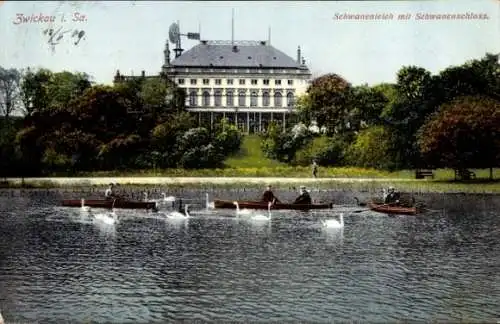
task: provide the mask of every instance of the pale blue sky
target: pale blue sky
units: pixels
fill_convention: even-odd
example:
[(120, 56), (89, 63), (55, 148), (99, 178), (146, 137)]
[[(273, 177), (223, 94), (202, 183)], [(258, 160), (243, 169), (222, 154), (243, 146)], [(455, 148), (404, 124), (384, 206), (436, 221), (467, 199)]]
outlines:
[[(450, 0), (445, 1), (380, 1), (238, 2), (171, 2), (114, 1), (104, 2), (90, 1), (86, 2), (66, 1), (27, 2), (5, 1), (0, 3), (0, 36), (2, 43), (0, 54), (0, 65), (7, 68), (44, 67), (56, 71), (65, 70), (87, 72), (99, 83), (111, 83), (117, 68), (123, 73), (138, 75), (142, 69), (148, 74), (158, 74), (163, 63), (163, 51), (170, 24), (179, 19), (181, 32), (197, 32), (200, 23), (202, 40), (231, 40), (231, 9), (235, 10), (235, 40), (267, 40), (269, 25), (271, 29), (271, 44), (295, 59), (298, 44), (314, 76), (332, 72), (341, 75), (353, 84), (389, 82), (395, 81), (396, 72), (404, 65), (417, 65), (436, 73), (451, 65), (459, 65), (470, 59), (480, 58), (487, 53), (500, 53), (500, 0)], [(55, 28), (85, 30), (86, 36), (77, 47), (69, 40), (67, 33), (52, 52), (42, 31), (50, 25), (45, 23), (33, 23), (13, 24), (18, 13), (56, 16)], [(414, 19), (417, 13), (441, 14), (468, 13), (488, 14), (488, 20), (455, 20), (427, 21)], [(340, 21), (332, 19), (336, 13), (364, 14), (375, 13), (392, 13), (396, 17), (389, 21)], [(71, 22), (71, 15), (76, 12), (87, 15), (87, 22)], [(412, 13), (412, 18), (406, 21), (398, 21), (397, 14)], [(183, 46), (187, 50), (198, 42), (184, 39)], [(60, 23), (63, 13), (67, 21)]]

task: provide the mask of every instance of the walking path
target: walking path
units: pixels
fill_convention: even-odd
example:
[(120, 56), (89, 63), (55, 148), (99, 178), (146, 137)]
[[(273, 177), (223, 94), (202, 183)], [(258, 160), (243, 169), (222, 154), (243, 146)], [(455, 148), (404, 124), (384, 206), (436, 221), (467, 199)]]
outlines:
[[(352, 183), (375, 182), (409, 182), (416, 181), (413, 179), (387, 178), (296, 178), (274, 177), (52, 177), (48, 178), (24, 178), (24, 183), (34, 183), (49, 182), (60, 185), (106, 185), (110, 183), (145, 185), (180, 184), (198, 184), (202, 183), (211, 184), (257, 183), (271, 184), (290, 183), (304, 183), (327, 182)], [(7, 178), (8, 181), (15, 184), (21, 184), (22, 178)]]

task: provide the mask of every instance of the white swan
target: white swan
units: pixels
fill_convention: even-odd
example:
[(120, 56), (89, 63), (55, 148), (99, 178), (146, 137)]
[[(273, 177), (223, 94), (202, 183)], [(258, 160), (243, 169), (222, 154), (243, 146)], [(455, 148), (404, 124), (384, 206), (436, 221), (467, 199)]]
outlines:
[(81, 211), (88, 212), (92, 211), (91, 210), (91, 208), (89, 206), (85, 206), (85, 199), (81, 199)]
[(252, 211), (247, 209), (244, 209), (240, 210), (239, 205), (237, 201), (234, 201), (233, 203), (236, 207), (236, 214), (239, 215), (251, 215), (252, 213)]
[(177, 199), (173, 196), (166, 196), (166, 193), (164, 192), (161, 193), (162, 197), (162, 200), (159, 201), (164, 202), (175, 202), (176, 200)]
[(186, 219), (191, 217), (188, 210), (188, 204), (186, 204), (184, 210), (184, 214), (180, 212), (176, 211), (171, 212), (165, 216), (168, 218), (171, 219)]
[(343, 228), (344, 226), (343, 212), (340, 215), (340, 221), (339, 221), (335, 219), (323, 220), (321, 221), (324, 227), (333, 228)]
[(207, 211), (209, 209), (213, 209), (215, 208), (214, 203), (215, 202), (210, 202), (209, 199), (209, 195), (210, 194), (206, 193), (206, 207)]
[(272, 202), (268, 202), (268, 216), (266, 216), (261, 214), (253, 215), (251, 218), (251, 220), (260, 221), (270, 221), (271, 219), (271, 210)]

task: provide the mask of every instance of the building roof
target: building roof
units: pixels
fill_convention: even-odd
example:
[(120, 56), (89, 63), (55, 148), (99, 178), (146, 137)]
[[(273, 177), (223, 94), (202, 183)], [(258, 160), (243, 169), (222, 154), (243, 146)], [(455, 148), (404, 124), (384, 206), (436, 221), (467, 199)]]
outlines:
[(234, 42), (234, 46), (231, 41), (201, 41), (200, 43), (187, 51), (171, 62), (171, 66), (190, 67), (248, 67), (285, 68), (301, 68), (301, 65), (295, 60), (272, 46), (266, 44), (266, 42)]

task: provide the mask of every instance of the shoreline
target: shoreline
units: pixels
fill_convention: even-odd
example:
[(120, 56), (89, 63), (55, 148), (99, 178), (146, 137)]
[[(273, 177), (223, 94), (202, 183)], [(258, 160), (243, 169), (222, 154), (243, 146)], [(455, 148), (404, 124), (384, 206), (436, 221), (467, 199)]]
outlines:
[(110, 183), (116, 183), (125, 187), (142, 187), (151, 186), (160, 187), (164, 186), (182, 188), (204, 189), (231, 188), (261, 188), (269, 184), (277, 188), (292, 187), (299, 185), (304, 185), (312, 188), (327, 189), (335, 191), (352, 190), (371, 191), (392, 185), (397, 186), (400, 191), (415, 192), (456, 193), (477, 193), (500, 194), (500, 183), (464, 183), (442, 182), (422, 179), (398, 178), (330, 178), (264, 177), (146, 177), (55, 177), (33, 178), (9, 178), (0, 180), (2, 189), (33, 189), (99, 187), (106, 186)]

